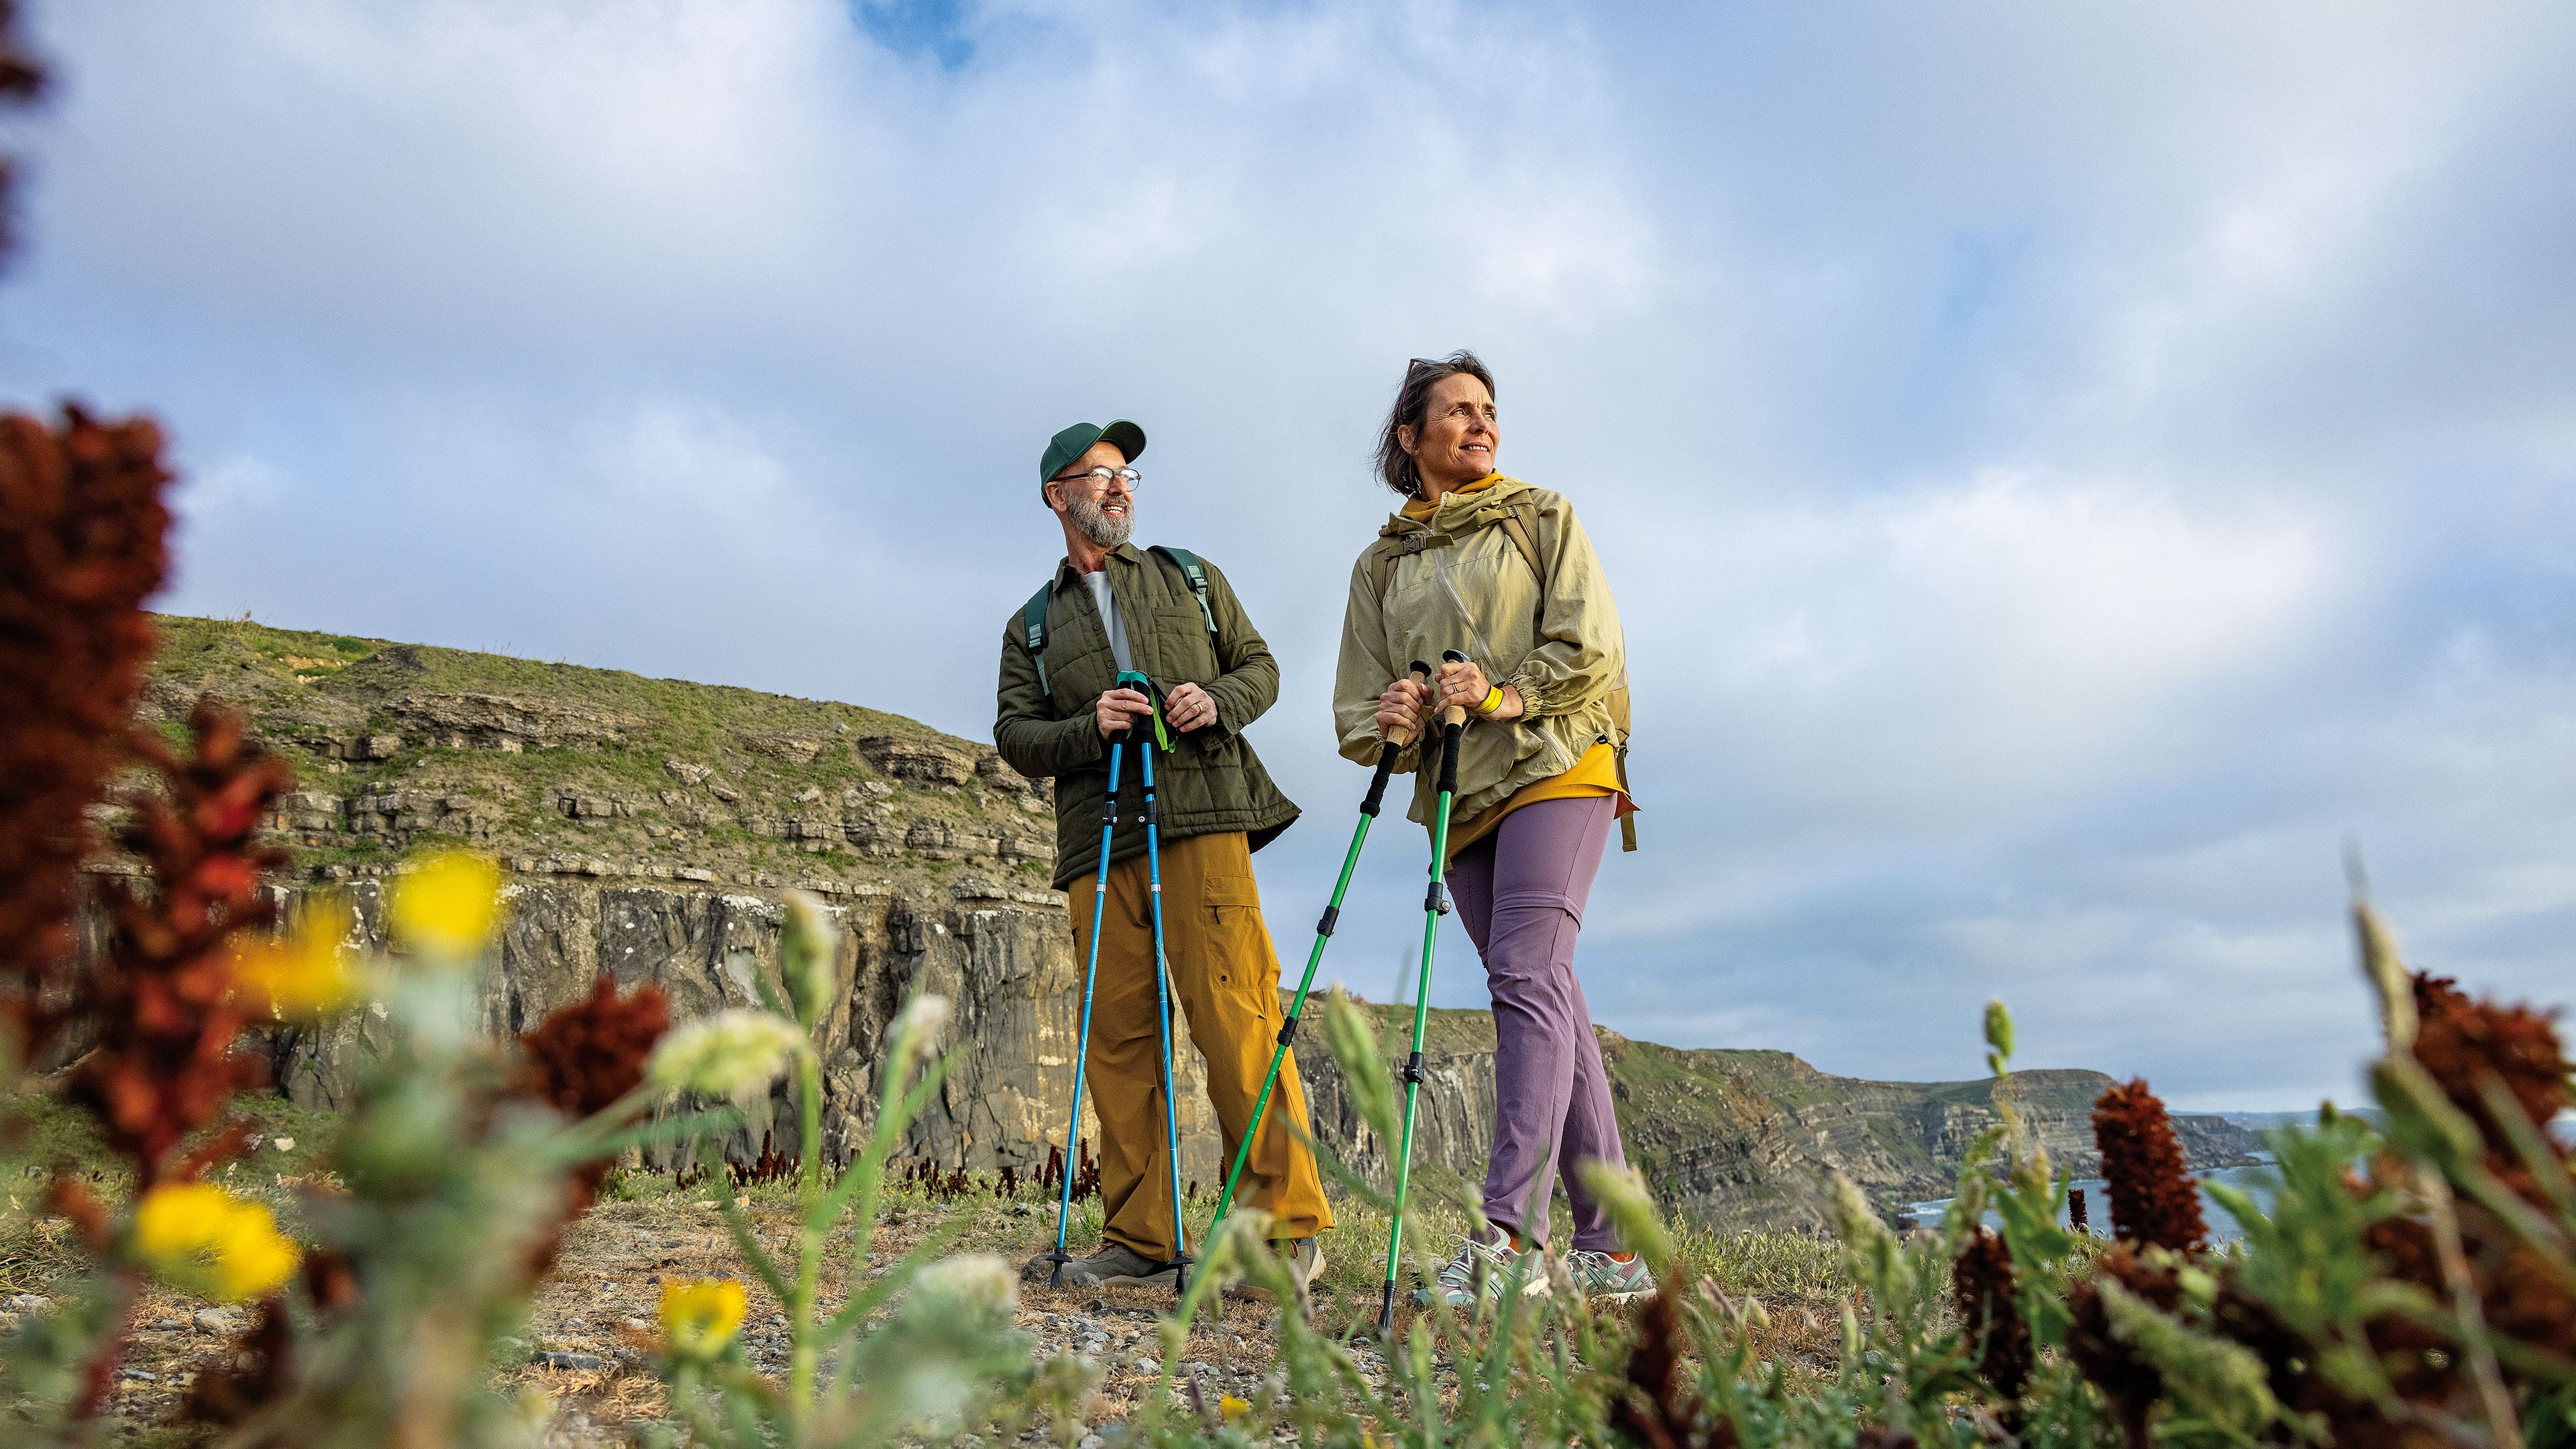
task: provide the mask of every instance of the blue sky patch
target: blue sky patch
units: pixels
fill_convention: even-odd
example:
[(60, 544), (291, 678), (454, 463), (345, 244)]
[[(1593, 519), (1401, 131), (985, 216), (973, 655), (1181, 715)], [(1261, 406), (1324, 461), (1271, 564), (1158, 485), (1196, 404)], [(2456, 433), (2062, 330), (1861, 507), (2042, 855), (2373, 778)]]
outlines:
[(945, 70), (958, 71), (971, 60), (975, 48), (963, 33), (964, 7), (960, 0), (851, 0), (850, 10), (863, 31), (879, 43), (906, 57), (930, 56)]

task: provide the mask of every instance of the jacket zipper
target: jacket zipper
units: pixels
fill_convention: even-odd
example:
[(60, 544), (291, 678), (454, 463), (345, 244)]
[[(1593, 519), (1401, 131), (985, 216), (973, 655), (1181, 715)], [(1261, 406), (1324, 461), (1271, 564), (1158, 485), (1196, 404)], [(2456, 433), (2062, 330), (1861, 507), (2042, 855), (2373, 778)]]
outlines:
[[(1458, 616), (1464, 623), (1475, 649), (1474, 657), (1481, 667), (1490, 668), (1496, 664), (1490, 643), (1477, 623), (1473, 611), (1468, 608), (1454, 582), (1449, 566), (1450, 550), (1441, 549), (1433, 561), (1435, 575)], [(1455, 544), (1462, 550), (1467, 540), (1458, 539)]]

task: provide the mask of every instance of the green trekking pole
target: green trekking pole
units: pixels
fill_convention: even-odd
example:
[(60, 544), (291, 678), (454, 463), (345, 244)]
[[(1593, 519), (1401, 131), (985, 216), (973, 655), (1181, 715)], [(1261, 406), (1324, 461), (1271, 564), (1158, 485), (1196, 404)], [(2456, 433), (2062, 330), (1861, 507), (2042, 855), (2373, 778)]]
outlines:
[[(1406, 1083), (1402, 1138), (1395, 1183), (1395, 1198), (1378, 1331), (1382, 1338), (1391, 1337), (1409, 1171), (1410, 1156), (1422, 1070), (1427, 1008), (1439, 918), (1448, 911), (1445, 886), (1446, 846), (1451, 808), (1456, 789), (1457, 763), (1466, 709), (1454, 704), (1442, 711), (1441, 756), (1430, 881), (1425, 900), (1425, 922), (1419, 979), (1416, 991), (1411, 1053), (1402, 1074)], [(1464, 654), (1454, 649), (1443, 652), (1443, 662), (1466, 663)]]
[[(1220, 1195), (1206, 1240), (1213, 1241), (1227, 1214), (1285, 1058), (1290, 1049), (1323, 954), (1336, 926), (1338, 915), (1373, 820), (1378, 815), (1396, 757), (1411, 742), (1412, 732), (1399, 727), (1386, 731), (1369, 788), (1359, 808), (1360, 819), (1329, 902), (1320, 919), (1304, 973), (1276, 1040), (1276, 1048), (1253, 1112)], [(1427, 681), (1432, 671), (1429, 665), (1414, 660), (1411, 671)]]

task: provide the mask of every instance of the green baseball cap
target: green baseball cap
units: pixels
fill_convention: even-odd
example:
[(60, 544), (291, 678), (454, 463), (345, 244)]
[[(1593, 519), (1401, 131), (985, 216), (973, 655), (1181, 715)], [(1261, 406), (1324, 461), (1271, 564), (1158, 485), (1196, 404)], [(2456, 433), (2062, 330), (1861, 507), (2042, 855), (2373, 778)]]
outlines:
[(1042, 456), (1040, 474), (1042, 500), (1045, 485), (1098, 441), (1106, 441), (1118, 449), (1130, 465), (1146, 448), (1146, 435), (1135, 422), (1117, 419), (1104, 426), (1085, 423), (1072, 425), (1054, 434)]

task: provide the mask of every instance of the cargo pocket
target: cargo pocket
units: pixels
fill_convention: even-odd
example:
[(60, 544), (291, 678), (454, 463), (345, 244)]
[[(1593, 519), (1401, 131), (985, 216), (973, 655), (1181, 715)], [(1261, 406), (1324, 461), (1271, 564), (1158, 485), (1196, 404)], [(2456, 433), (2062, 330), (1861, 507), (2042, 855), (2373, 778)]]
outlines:
[(1202, 908), (1206, 913), (1206, 928), (1214, 984), (1220, 989), (1261, 993), (1275, 997), (1278, 965), (1260, 915), (1260, 899), (1255, 881), (1247, 875), (1209, 879), (1202, 888)]

